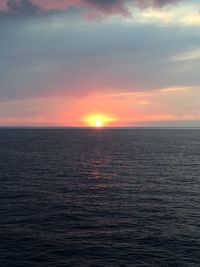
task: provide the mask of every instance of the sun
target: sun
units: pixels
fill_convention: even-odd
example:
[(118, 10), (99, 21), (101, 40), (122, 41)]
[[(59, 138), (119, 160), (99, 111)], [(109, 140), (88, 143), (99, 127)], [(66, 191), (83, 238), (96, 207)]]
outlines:
[(107, 115), (103, 114), (92, 114), (87, 116), (86, 116), (84, 120), (85, 123), (90, 127), (94, 127), (99, 128), (106, 127), (110, 122), (115, 121), (115, 119)]
[(103, 127), (103, 124), (101, 120), (99, 119), (97, 119), (95, 123), (95, 126), (98, 127)]

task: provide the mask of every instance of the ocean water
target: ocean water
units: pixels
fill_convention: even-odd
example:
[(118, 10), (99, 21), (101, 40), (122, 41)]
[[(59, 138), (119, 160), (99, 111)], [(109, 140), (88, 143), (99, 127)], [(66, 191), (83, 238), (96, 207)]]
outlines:
[(68, 266), (81, 267), (92, 266), (97, 267), (108, 266), (167, 267), (200, 267), (200, 130), (189, 129), (13, 129), (0, 129), (0, 267), (55, 267)]

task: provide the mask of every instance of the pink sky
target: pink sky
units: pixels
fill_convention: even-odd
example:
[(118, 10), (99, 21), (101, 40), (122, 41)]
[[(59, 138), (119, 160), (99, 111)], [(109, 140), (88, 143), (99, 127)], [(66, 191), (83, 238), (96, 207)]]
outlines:
[(137, 126), (176, 125), (200, 126), (200, 81), (199, 77), (200, 61), (200, 51), (199, 47), (200, 39), (199, 28), (200, 24), (199, 1), (150, 1), (98, 1), (81, 0), (41, 1), (35, 0), (27, 1), (15, 0), (11, 2), (4, 0), (0, 0), (1, 59), (0, 66), (0, 125), (81, 126), (89, 126), (86, 117), (98, 114), (111, 119), (106, 121), (106, 126)]

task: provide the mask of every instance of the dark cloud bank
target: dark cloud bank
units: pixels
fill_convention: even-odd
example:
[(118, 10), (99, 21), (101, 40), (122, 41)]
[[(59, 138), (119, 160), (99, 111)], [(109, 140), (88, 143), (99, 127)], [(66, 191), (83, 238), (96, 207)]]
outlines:
[(0, 13), (6, 15), (15, 15), (19, 14), (22, 15), (37, 14), (41, 14), (46, 13), (52, 11), (64, 11), (70, 8), (74, 7), (80, 9), (92, 10), (96, 12), (102, 13), (107, 15), (111, 14), (115, 14), (128, 15), (130, 6), (135, 6), (143, 9), (148, 7), (161, 8), (167, 5), (175, 4), (179, 2), (183, 2), (185, 0), (0, 0)]

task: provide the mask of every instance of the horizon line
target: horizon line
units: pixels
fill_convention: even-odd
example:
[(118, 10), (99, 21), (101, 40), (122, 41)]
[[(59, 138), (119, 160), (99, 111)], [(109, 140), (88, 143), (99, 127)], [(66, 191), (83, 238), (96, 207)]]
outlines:
[(92, 129), (100, 131), (100, 130), (113, 129), (200, 129), (200, 126), (105, 126), (101, 127), (83, 126), (56, 126), (52, 125), (48, 126), (42, 125), (0, 125), (0, 129), (23, 129), (64, 129)]

